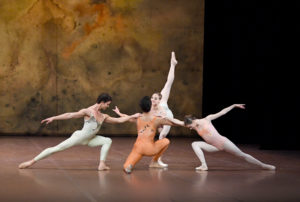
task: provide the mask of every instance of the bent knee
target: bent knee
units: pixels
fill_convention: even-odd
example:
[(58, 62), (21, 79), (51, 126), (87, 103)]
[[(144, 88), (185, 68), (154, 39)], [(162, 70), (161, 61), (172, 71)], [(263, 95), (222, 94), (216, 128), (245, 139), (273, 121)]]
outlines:
[(107, 138), (106, 141), (107, 144), (112, 144), (112, 139), (111, 138)]
[(107, 145), (111, 145), (112, 143), (112, 139), (110, 138), (105, 138), (103, 142), (103, 143)]
[(165, 145), (169, 145), (170, 144), (170, 140), (168, 138), (164, 138), (163, 140)]
[(200, 146), (201, 142), (197, 141), (194, 142), (193, 141), (191, 145), (193, 148), (196, 147)]

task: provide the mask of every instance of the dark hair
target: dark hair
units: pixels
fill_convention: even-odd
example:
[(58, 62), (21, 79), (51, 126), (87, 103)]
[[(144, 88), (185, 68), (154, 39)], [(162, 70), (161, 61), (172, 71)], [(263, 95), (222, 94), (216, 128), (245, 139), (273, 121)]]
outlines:
[(112, 98), (109, 94), (105, 93), (101, 93), (98, 97), (96, 102), (98, 103), (98, 104), (102, 102), (106, 103), (107, 102), (112, 101)]
[(186, 115), (184, 118), (184, 125), (187, 125), (192, 124), (193, 120), (194, 120), (197, 118), (192, 115)]
[(143, 112), (149, 112), (151, 109), (152, 104), (151, 100), (149, 96), (144, 96), (140, 101), (140, 102), (139, 104)]
[(157, 92), (153, 93), (158, 95), (160, 100), (162, 99), (162, 94), (159, 92)]

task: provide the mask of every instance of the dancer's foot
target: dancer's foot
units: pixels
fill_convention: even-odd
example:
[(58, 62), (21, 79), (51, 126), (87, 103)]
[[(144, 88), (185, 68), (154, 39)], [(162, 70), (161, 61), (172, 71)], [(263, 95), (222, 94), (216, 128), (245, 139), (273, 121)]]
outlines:
[(149, 166), (151, 168), (165, 168), (165, 167), (159, 164), (158, 161), (152, 161)]
[(133, 166), (130, 164), (125, 168), (123, 169), (125, 173), (130, 174), (132, 171)]
[(206, 171), (208, 170), (208, 168), (206, 164), (202, 164), (201, 166), (195, 168), (195, 170)]
[(174, 66), (176, 66), (178, 62), (177, 61), (175, 57), (175, 52), (172, 52), (171, 57), (171, 64)]
[(265, 164), (265, 166), (264, 164), (262, 168), (268, 170), (276, 170), (276, 167), (272, 165)]
[(158, 162), (159, 165), (165, 168), (169, 167), (168, 166), (168, 164), (163, 163), (161, 159), (161, 157), (160, 157), (157, 162)]
[(104, 161), (101, 161), (98, 167), (98, 171), (108, 170), (111, 168), (107, 166)]
[(29, 167), (35, 163), (35, 161), (33, 158), (32, 160), (24, 162), (19, 165), (19, 169), (24, 169)]

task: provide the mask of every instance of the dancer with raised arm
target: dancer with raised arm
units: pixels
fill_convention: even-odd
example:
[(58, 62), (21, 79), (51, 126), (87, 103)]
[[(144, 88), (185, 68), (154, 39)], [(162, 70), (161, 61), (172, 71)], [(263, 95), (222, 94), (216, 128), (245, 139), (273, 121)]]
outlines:
[[(152, 104), (151, 113), (156, 116), (161, 116), (171, 118), (173, 118), (173, 114), (171, 110), (169, 108), (167, 103), (168, 101), (171, 89), (175, 76), (175, 66), (177, 65), (177, 61), (175, 57), (175, 53), (173, 52), (172, 51), (171, 56), (170, 67), (168, 75), (167, 81), (164, 86), (160, 93), (154, 93), (151, 98)], [(165, 138), (168, 134), (170, 130), (171, 126), (167, 125), (165, 125), (161, 127), (157, 130), (160, 132), (159, 139), (161, 139)], [(158, 162), (159, 164), (164, 167), (168, 167), (168, 164), (163, 163), (161, 159), (159, 157)], [(119, 115), (122, 116), (125, 114), (120, 113), (120, 112), (117, 107), (114, 111)]]
[(256, 159), (250, 155), (243, 152), (233, 143), (227, 138), (223, 136), (221, 136), (212, 124), (211, 121), (220, 117), (224, 115), (228, 112), (234, 108), (239, 108), (243, 109), (245, 108), (244, 104), (234, 104), (224, 109), (218, 113), (209, 115), (201, 119), (197, 119), (191, 115), (185, 116), (184, 122), (186, 127), (196, 130), (197, 132), (206, 142), (202, 141), (196, 141), (192, 143), (192, 147), (197, 156), (201, 162), (201, 166), (194, 168), (197, 170), (208, 170), (208, 167), (206, 163), (204, 155), (202, 150), (207, 152), (211, 152), (224, 151), (234, 155), (245, 160), (250, 163), (258, 166), (264, 169), (271, 170), (275, 170), (276, 168), (275, 166), (266, 164)]
[[(140, 100), (140, 106), (143, 112), (141, 116), (137, 118), (135, 117), (131, 118), (131, 120), (137, 123), (138, 136), (132, 150), (123, 166), (124, 171), (127, 173), (131, 173), (133, 168), (138, 161), (144, 156), (153, 156), (152, 163), (151, 161), (150, 167), (160, 168), (164, 168), (164, 166), (161, 166), (158, 162), (159, 157), (165, 152), (169, 145), (170, 141), (166, 138), (159, 139), (158, 141), (154, 141), (154, 139), (157, 129), (160, 125), (173, 125), (184, 126), (184, 122), (180, 121), (176, 119), (172, 119), (165, 117), (166, 118), (155, 116), (150, 112), (152, 104), (150, 97), (146, 96)], [(125, 114), (124, 117), (128, 117)]]
[(51, 117), (41, 121), (41, 123), (45, 123), (48, 124), (55, 120), (61, 120), (84, 117), (84, 124), (82, 129), (74, 132), (71, 137), (62, 142), (56, 146), (45, 149), (41, 153), (31, 160), (21, 163), (19, 166), (20, 169), (28, 168), (34, 164), (38, 161), (43, 159), (53, 154), (54, 153), (62, 151), (74, 146), (79, 145), (87, 145), (91, 147), (102, 146), (100, 156), (100, 162), (97, 170), (106, 170), (110, 168), (105, 164), (106, 158), (112, 142), (113, 141), (109, 138), (97, 135), (97, 133), (100, 129), (103, 122), (110, 123), (122, 123), (127, 121), (131, 118), (140, 116), (137, 114), (130, 116), (118, 118), (114, 118), (102, 113), (101, 110), (104, 110), (108, 108), (112, 100), (111, 96), (106, 93), (102, 93), (98, 98), (96, 104), (93, 105), (87, 108), (82, 109), (77, 112), (66, 113), (56, 116)]

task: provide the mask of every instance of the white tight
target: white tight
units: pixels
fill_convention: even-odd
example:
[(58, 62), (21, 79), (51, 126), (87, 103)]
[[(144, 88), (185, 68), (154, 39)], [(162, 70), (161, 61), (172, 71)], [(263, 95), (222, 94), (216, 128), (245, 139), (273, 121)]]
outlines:
[(164, 125), (162, 130), (160, 132), (159, 139), (161, 139), (166, 138), (166, 137), (168, 134), (171, 128), (172, 127), (168, 125)]
[(113, 141), (109, 138), (101, 136), (97, 136), (97, 135), (90, 139), (83, 138), (83, 136), (74, 134), (77, 132), (75, 132), (72, 136), (59, 144), (53, 147), (48, 148), (42, 151), (39, 155), (34, 158), (35, 161), (38, 161), (49, 156), (50, 155), (54, 153), (62, 151), (74, 146), (79, 145), (87, 145), (91, 147), (102, 146), (101, 151), (100, 157), (100, 161), (105, 161), (112, 142)]
[[(264, 168), (268, 165), (261, 162), (250, 155), (243, 152), (233, 143), (229, 140), (226, 140), (224, 144), (224, 148), (223, 151), (227, 152), (245, 160), (250, 163), (261, 167)], [(206, 163), (203, 152), (202, 150), (203, 150), (207, 152), (215, 152), (220, 151), (219, 149), (205, 142), (202, 141), (192, 142), (192, 147), (197, 156), (200, 160), (202, 164), (206, 165)]]

